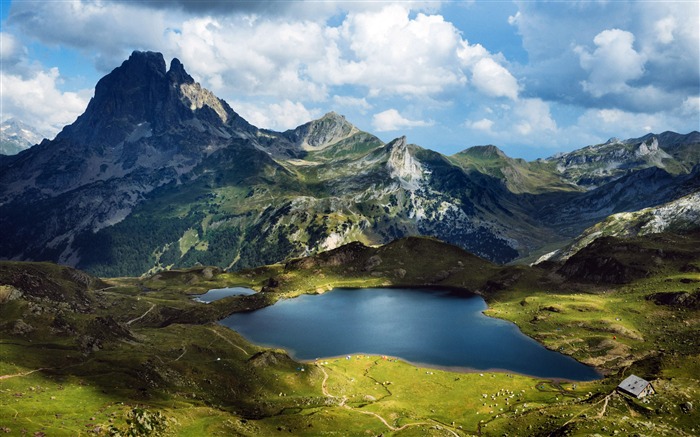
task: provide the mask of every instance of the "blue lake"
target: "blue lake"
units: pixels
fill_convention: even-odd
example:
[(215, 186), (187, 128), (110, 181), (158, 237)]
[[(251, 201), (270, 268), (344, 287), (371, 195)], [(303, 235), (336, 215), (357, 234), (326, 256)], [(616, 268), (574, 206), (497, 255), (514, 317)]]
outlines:
[(473, 295), (465, 296), (443, 290), (381, 289), (337, 289), (321, 295), (303, 295), (298, 298), (280, 301), (269, 307), (246, 313), (237, 313), (221, 321), (223, 325), (235, 330), (254, 343), (286, 349), (294, 358), (302, 360), (359, 353), (395, 356), (419, 364), (477, 370), (499, 370), (545, 378), (557, 378), (580, 381), (599, 379), (601, 375), (590, 367), (582, 364), (569, 357), (547, 349), (537, 342), (521, 333), (516, 324), (482, 315), (487, 306), (481, 297)]
[(209, 290), (207, 293), (199, 295), (193, 296), (193, 299), (199, 302), (208, 303), (227, 297), (231, 296), (246, 295), (254, 294), (256, 292), (251, 289), (243, 287), (229, 287), (231, 288), (213, 289)]

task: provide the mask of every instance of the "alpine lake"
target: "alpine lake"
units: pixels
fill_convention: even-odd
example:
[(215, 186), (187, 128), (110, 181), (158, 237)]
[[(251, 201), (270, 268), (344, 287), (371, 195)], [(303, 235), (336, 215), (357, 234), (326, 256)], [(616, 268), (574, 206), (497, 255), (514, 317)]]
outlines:
[[(589, 381), (602, 378), (596, 370), (560, 353), (548, 349), (524, 334), (511, 322), (487, 317), (482, 313), (488, 306), (480, 296), (448, 290), (425, 289), (381, 288), (351, 289), (338, 288), (320, 295), (303, 295), (296, 298), (280, 301), (271, 306), (249, 312), (237, 313), (219, 322), (238, 332), (250, 341), (260, 345), (285, 349), (294, 359), (308, 361), (320, 358), (369, 354), (397, 357), (415, 364), (458, 371), (503, 371), (544, 378), (578, 381)], [(240, 293), (240, 289), (215, 291), (217, 299)]]

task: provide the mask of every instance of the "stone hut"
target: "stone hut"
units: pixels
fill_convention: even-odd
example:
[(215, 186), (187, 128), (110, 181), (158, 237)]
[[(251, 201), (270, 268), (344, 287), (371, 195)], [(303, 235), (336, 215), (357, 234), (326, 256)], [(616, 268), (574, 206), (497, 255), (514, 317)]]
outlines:
[(617, 390), (620, 392), (634, 397), (640, 399), (650, 394), (656, 393), (651, 383), (635, 375), (631, 375), (625, 379), (617, 386)]

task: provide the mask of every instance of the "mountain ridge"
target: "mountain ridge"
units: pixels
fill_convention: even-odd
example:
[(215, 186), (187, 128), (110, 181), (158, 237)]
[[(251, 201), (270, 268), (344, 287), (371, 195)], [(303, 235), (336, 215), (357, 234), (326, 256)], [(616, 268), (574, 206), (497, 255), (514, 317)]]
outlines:
[[(196, 83), (176, 58), (167, 69), (161, 53), (137, 52), (100, 81), (86, 112), (51, 141), (47, 140), (26, 152), (0, 160), (0, 223), (14, 238), (0, 242), (0, 258), (54, 260), (108, 276), (134, 274), (200, 263), (235, 269), (270, 263), (334, 248), (352, 241), (379, 245), (405, 236), (422, 235), (437, 237), (500, 264), (537, 253), (546, 245), (561, 244), (610, 214), (662, 204), (700, 188), (697, 172), (689, 171), (697, 135), (652, 137), (619, 143), (624, 153), (614, 159), (628, 159), (629, 165), (611, 167), (613, 171), (596, 173), (608, 155), (583, 156), (580, 149), (556, 160), (525, 161), (508, 157), (494, 146), (472, 148), (449, 157), (407, 142), (402, 136), (386, 144), (333, 112), (283, 133), (259, 129), (244, 120), (227, 103)], [(658, 155), (666, 142), (674, 146), (670, 161), (636, 159), (635, 150)]]

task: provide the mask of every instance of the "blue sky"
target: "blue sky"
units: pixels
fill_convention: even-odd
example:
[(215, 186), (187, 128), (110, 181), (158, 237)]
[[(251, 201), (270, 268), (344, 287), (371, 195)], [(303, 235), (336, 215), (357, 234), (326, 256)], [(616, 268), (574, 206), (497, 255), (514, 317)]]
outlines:
[(611, 137), (629, 138), (671, 130), (684, 133), (700, 129), (700, 14), (698, 1), (655, 2), (599, 1), (536, 2), (530, 1), (437, 1), (415, 2), (365, 1), (220, 1), (216, 0), (74, 1), (0, 0), (2, 26), (0, 46), (2, 88), (0, 118), (16, 117), (53, 135), (83, 112), (98, 79), (122, 63), (133, 50), (153, 50), (181, 60), (190, 74), (256, 126), (285, 131), (332, 110), (345, 115), (349, 121), (387, 141), (402, 135), (420, 146), (451, 154), (473, 145), (496, 144), (511, 156), (532, 159), (601, 142)]

